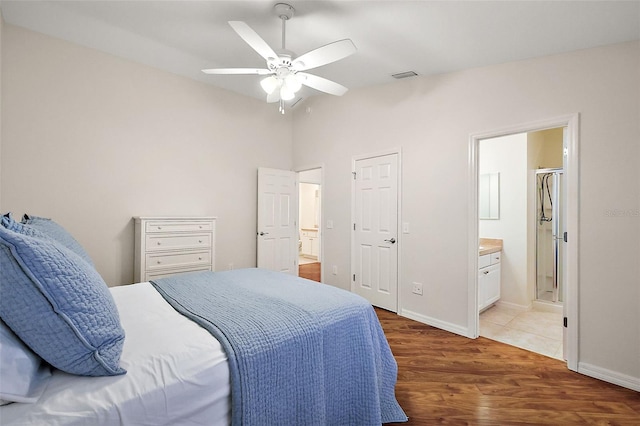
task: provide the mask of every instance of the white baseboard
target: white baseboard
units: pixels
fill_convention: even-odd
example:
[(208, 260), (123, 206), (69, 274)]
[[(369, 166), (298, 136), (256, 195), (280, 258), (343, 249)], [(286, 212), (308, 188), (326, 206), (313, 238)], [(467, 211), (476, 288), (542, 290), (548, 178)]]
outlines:
[(577, 371), (582, 374), (601, 380), (627, 388), (636, 391), (640, 392), (640, 378), (627, 375), (582, 362), (579, 362)]
[(398, 312), (398, 315), (435, 327), (452, 333), (471, 338), (468, 328), (436, 319), (431, 317), (426, 316), (418, 313), (403, 309)]
[(532, 308), (531, 304), (527, 305), (522, 305), (509, 302), (505, 302), (505, 301), (500, 300), (496, 302), (496, 305), (515, 310), (522, 312), (525, 312), (531, 310)]
[(563, 312), (563, 308), (562, 304), (556, 304), (547, 302), (539, 301), (534, 301), (533, 304), (533, 310), (540, 311), (557, 313), (562, 314)]

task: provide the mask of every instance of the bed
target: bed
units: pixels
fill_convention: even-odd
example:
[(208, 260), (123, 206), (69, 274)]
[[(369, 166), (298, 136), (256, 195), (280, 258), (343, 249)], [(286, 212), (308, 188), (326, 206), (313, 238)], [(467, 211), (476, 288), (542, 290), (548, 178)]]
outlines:
[(15, 403), (0, 407), (0, 423), (4, 425), (162, 425), (230, 425), (230, 391), (227, 358), (219, 342), (205, 330), (173, 309), (148, 282), (131, 285), (112, 288), (111, 292), (117, 304), (126, 337), (120, 363), (128, 371), (125, 375), (102, 377), (85, 377), (54, 370), (49, 383), (38, 401), (32, 404)]
[[(122, 338), (102, 332), (98, 336), (86, 335), (87, 342), (99, 337), (108, 342), (103, 352), (95, 351), (61, 369), (72, 370), (76, 365), (97, 364), (102, 370), (90, 367), (88, 375), (65, 372), (53, 367), (44, 389), (31, 403), (17, 402), (0, 407), (0, 423), (4, 425), (46, 424), (51, 425), (244, 425), (327, 424), (364, 425), (407, 421), (394, 396), (397, 367), (373, 309), (365, 300), (351, 293), (318, 283), (271, 271), (250, 268), (244, 270), (182, 274), (149, 282), (111, 288), (103, 295), (103, 282), (88, 292), (90, 299), (95, 294), (112, 301), (118, 317)], [(49, 298), (47, 303), (62, 306), (84, 290), (77, 288), (78, 277), (97, 281), (90, 262), (47, 240), (40, 234), (31, 235), (14, 222), (5, 219), (0, 231), (0, 282), (1, 286), (0, 314), (13, 330), (21, 326), (7, 312), (24, 297), (11, 300), (7, 282), (16, 280), (11, 273), (27, 273), (27, 283), (37, 283)], [(63, 271), (80, 271), (66, 284), (51, 279), (50, 267), (39, 270), (42, 264), (50, 265), (53, 261), (45, 256), (53, 256)], [(105, 323), (113, 329), (108, 311), (103, 322), (91, 317), (90, 332)], [(51, 296), (46, 289), (53, 285), (66, 288), (68, 292)], [(55, 248), (54, 254), (41, 254), (48, 244)], [(115, 352), (119, 352), (116, 364), (108, 362)], [(22, 333), (19, 340), (28, 340)]]

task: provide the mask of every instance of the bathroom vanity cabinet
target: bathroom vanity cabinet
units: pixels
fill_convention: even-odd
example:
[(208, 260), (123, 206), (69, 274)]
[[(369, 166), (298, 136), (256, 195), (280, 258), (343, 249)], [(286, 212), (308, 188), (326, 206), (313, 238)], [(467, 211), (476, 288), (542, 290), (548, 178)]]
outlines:
[(301, 236), (302, 245), (301, 250), (301, 254), (306, 257), (314, 259), (318, 259), (319, 252), (318, 229), (302, 229)]
[(479, 256), (478, 267), (479, 267), (478, 284), (478, 299), (479, 311), (486, 309), (498, 301), (500, 297), (501, 276), (500, 265), (501, 252), (497, 252)]

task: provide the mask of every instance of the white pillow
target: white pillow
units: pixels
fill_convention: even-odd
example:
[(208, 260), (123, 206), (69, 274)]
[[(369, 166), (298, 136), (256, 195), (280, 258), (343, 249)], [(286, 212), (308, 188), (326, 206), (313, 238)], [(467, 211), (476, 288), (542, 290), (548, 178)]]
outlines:
[(0, 405), (15, 402), (32, 403), (37, 401), (46, 387), (51, 376), (50, 366), (29, 349), (8, 327), (4, 322), (0, 321)]

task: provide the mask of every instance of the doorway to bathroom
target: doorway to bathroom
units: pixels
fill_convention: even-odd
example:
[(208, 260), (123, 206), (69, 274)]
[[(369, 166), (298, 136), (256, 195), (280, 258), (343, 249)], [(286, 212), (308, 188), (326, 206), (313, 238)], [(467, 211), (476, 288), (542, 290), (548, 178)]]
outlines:
[(298, 236), (298, 276), (322, 283), (322, 167), (303, 170), (298, 172), (299, 201)]
[[(481, 140), (479, 146), (479, 283), (480, 335), (558, 359), (563, 359), (562, 291), (559, 260), (562, 248), (558, 239), (562, 229), (558, 219), (563, 208), (558, 190), (563, 163), (563, 128), (550, 129)], [(485, 266), (490, 253), (489, 266)]]
[(469, 195), (474, 204), (473, 214), (477, 239), (474, 243), (474, 277), (470, 271), (470, 290), (473, 302), (469, 312), (476, 318), (476, 334), (566, 361), (571, 370), (577, 369), (577, 181), (577, 115), (482, 135), (473, 135), (471, 139), (472, 177), (475, 193)]

